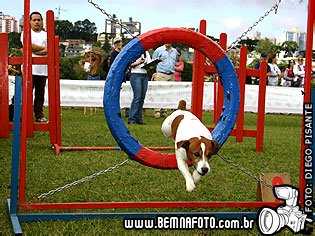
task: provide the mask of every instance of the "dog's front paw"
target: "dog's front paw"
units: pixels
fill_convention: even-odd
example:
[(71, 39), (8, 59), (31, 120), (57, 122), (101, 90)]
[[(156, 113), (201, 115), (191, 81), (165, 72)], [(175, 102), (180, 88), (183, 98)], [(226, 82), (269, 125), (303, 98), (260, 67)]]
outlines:
[(188, 180), (190, 181), (186, 181), (186, 189), (188, 192), (192, 192), (195, 188), (196, 187), (194, 182), (192, 181), (194, 180)]

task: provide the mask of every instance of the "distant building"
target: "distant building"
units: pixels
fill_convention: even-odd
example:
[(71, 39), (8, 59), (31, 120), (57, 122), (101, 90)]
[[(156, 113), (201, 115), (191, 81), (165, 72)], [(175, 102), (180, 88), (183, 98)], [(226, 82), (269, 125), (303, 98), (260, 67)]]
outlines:
[(68, 46), (78, 46), (82, 45), (81, 46), (85, 44), (85, 40), (79, 39), (68, 39), (64, 41), (68, 43)]
[(67, 57), (73, 57), (82, 55), (87, 47), (86, 43), (85, 45), (85, 40), (77, 39), (70, 39), (66, 40), (59, 43), (65, 46), (65, 50), (64, 55)]
[(306, 33), (304, 32), (302, 33), (300, 33), (299, 36), (298, 40), (299, 50), (305, 50), (306, 48)]
[(19, 21), (19, 32), (22, 32), (23, 30), (24, 19), (24, 15), (23, 14)]
[(18, 25), (18, 23), (14, 16), (5, 15), (3, 12), (0, 12), (0, 32), (4, 33), (19, 32)]
[[(127, 26), (127, 27), (129, 31), (133, 36), (137, 36), (141, 34), (141, 23), (137, 21), (133, 21), (132, 17), (129, 17), (129, 21), (125, 22), (121, 22), (123, 23), (123, 25)], [(128, 38), (131, 37), (129, 33), (124, 29), (122, 29), (122, 34), (126, 34), (127, 39)]]
[(286, 33), (286, 41), (293, 41), (297, 43), (298, 45), (298, 50), (300, 51), (305, 50), (306, 42), (306, 34), (305, 32), (301, 32), (297, 29), (292, 29), (294, 30), (288, 31)]
[(296, 41), (296, 36), (295, 38), (296, 33), (295, 32), (291, 32), (287, 31), (286, 34), (286, 41)]
[(65, 48), (65, 52), (64, 53), (65, 57), (74, 57), (82, 55), (84, 53), (84, 49), (83, 46), (73, 45), (71, 46), (69, 46)]
[[(105, 22), (105, 33), (108, 37), (110, 39), (114, 38), (115, 36), (120, 35), (124, 37), (125, 38), (132, 38), (132, 36), (133, 36), (137, 36), (141, 34), (141, 23), (138, 21), (133, 21), (132, 17), (129, 17), (129, 21), (123, 22), (124, 21), (118, 19), (114, 13), (113, 15), (113, 19), (106, 19)], [(127, 27), (128, 30), (132, 35), (129, 34), (126, 29), (122, 28), (120, 24), (122, 24)]]

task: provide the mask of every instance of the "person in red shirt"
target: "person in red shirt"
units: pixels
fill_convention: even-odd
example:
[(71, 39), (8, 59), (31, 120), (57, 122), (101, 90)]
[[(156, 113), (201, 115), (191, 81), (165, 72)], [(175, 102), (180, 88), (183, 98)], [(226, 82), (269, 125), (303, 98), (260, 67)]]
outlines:
[(181, 73), (183, 72), (184, 68), (184, 60), (181, 54), (181, 52), (179, 52), (179, 55), (178, 60), (175, 65), (175, 71), (174, 75), (175, 81), (181, 81)]
[(284, 72), (284, 75), (282, 79), (281, 80), (281, 85), (285, 87), (291, 87), (295, 76), (294, 77), (294, 73), (293, 68), (295, 63), (294, 60), (290, 60), (288, 65)]

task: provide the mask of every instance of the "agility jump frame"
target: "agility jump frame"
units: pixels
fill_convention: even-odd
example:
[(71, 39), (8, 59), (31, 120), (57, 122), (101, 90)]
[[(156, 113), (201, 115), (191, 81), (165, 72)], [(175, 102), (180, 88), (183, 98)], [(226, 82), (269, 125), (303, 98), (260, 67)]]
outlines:
[[(48, 11), (46, 15), (47, 35), (47, 56), (41, 57), (32, 57), (31, 47), (27, 43), (26, 39), (30, 37), (30, 31), (26, 31), (31, 27), (24, 24), (24, 31), (25, 35), (23, 45), (23, 56), (19, 57), (8, 57), (8, 33), (0, 33), (0, 43), (1, 47), (0, 54), (0, 104), (0, 137), (8, 138), (12, 127), (12, 122), (9, 122), (8, 106), (9, 104), (9, 96), (8, 65), (19, 65), (24, 64), (23, 70), (24, 78), (28, 81), (22, 85), (26, 86), (28, 105), (27, 109), (22, 111), (27, 113), (27, 137), (32, 137), (35, 131), (49, 132), (50, 140), (50, 144), (61, 143), (60, 97), (59, 64), (60, 63), (59, 52), (59, 37), (55, 35), (54, 15), (52, 11)], [(33, 121), (33, 105), (32, 72), (31, 64), (44, 64), (48, 65), (48, 105), (49, 111), (47, 123), (38, 123)], [(30, 76), (25, 76), (27, 74)]]
[[(265, 106), (266, 90), (267, 68), (267, 61), (260, 62), (260, 69), (252, 69), (246, 67), (247, 55), (247, 48), (242, 45), (240, 49), (240, 59), (239, 66), (236, 70), (238, 76), (240, 87), (240, 108), (235, 127), (230, 134), (230, 136), (235, 136), (237, 142), (243, 142), (244, 137), (251, 137), (256, 139), (256, 152), (263, 152), (265, 120)], [(192, 112), (200, 119), (202, 119), (203, 97), (199, 95), (204, 93), (204, 76), (210, 73), (212, 74), (217, 72), (213, 65), (207, 65), (205, 62), (205, 56), (200, 53), (197, 50), (194, 55), (193, 73), (192, 92)], [(258, 106), (256, 126), (256, 130), (250, 130), (244, 129), (244, 120), (245, 86), (246, 76), (252, 76), (259, 77), (258, 102)], [(219, 120), (220, 115), (223, 107), (223, 97), (224, 99), (222, 84), (217, 80), (215, 80), (213, 93), (214, 95), (214, 102), (213, 123), (216, 124)], [(225, 50), (227, 49), (227, 34), (221, 32), (219, 42), (220, 46)], [(206, 34), (206, 20), (200, 20), (199, 33)], [(208, 129), (213, 130), (213, 127)]]

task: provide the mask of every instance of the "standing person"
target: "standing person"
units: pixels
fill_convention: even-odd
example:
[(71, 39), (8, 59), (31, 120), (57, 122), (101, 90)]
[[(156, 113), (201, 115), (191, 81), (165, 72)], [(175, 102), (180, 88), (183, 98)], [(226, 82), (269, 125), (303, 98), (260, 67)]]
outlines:
[(271, 86), (278, 86), (280, 75), (281, 77), (281, 71), (277, 65), (277, 59), (275, 54), (268, 59), (268, 65), (271, 71), (267, 72), (268, 78), (268, 85)]
[[(156, 73), (153, 74), (152, 79), (154, 81), (174, 81), (174, 79), (175, 65), (177, 60), (178, 54), (177, 49), (173, 48), (171, 44), (163, 44), (165, 45), (159, 47), (154, 51), (153, 56), (153, 60), (159, 59), (160, 61), (157, 65), (156, 69)], [(154, 117), (157, 118), (163, 116), (163, 111), (160, 107), (159, 109), (155, 109)]]
[[(256, 63), (255, 68), (255, 69), (259, 70), (260, 68), (260, 63), (264, 61), (268, 62), (268, 57), (266, 53), (261, 53), (259, 61)], [(259, 83), (259, 77), (252, 77), (252, 80), (253, 84), (258, 85)], [(270, 72), (270, 68), (268, 64), (267, 65), (267, 73)]]
[(184, 68), (184, 61), (183, 57), (179, 51), (179, 55), (178, 60), (175, 65), (175, 70), (174, 77), (175, 81), (181, 81), (181, 73), (183, 72)]
[(291, 87), (295, 76), (294, 75), (294, 70), (293, 72), (294, 64), (295, 64), (294, 60), (290, 60), (288, 65), (284, 72), (284, 76), (281, 81), (281, 85), (285, 87)]
[[(35, 89), (34, 103), (34, 107), (35, 121), (38, 122), (47, 122), (47, 120), (44, 116), (43, 109), (46, 82), (48, 74), (48, 69), (47, 65), (32, 65), (32, 79), (33, 89)], [(43, 20), (42, 15), (38, 12), (32, 12), (30, 15), (31, 34), (32, 52), (32, 56), (38, 57), (47, 55), (47, 33), (43, 29)], [(23, 44), (23, 31), (21, 37), (21, 41)]]
[(154, 51), (153, 56), (153, 60), (157, 59), (161, 60), (158, 64), (156, 68), (156, 72), (157, 73), (153, 74), (152, 80), (157, 81), (174, 81), (174, 79), (175, 65), (178, 57), (178, 53), (176, 49), (171, 46), (173, 45), (169, 44), (164, 44), (166, 45), (161, 46)]
[(122, 42), (122, 38), (118, 36), (114, 38), (113, 43), (113, 49), (110, 55), (109, 67), (111, 66), (116, 57), (119, 53), (121, 50), (123, 45)]
[[(118, 36), (114, 38), (113, 43), (113, 49), (110, 55), (109, 62), (109, 70), (110, 68), (118, 54), (119, 54), (123, 46), (122, 39), (122, 38)], [(125, 108), (125, 117), (129, 117), (129, 108)]]
[(145, 96), (147, 91), (148, 83), (148, 77), (146, 69), (143, 68), (143, 66), (151, 61), (150, 56), (150, 55), (146, 50), (145, 55), (143, 55), (130, 65), (131, 67), (131, 71), (130, 82), (133, 92), (133, 98), (130, 109), (128, 121), (128, 124), (144, 124), (143, 119), (143, 107)]
[(293, 84), (293, 87), (302, 87), (304, 86), (305, 68), (304, 64), (304, 60), (302, 56), (299, 56), (297, 60), (297, 62), (294, 66), (293, 71), (295, 76)]

